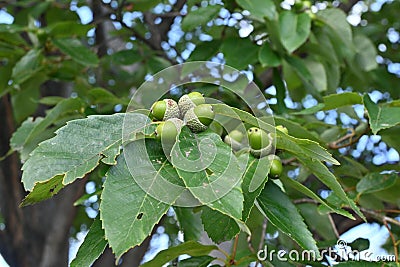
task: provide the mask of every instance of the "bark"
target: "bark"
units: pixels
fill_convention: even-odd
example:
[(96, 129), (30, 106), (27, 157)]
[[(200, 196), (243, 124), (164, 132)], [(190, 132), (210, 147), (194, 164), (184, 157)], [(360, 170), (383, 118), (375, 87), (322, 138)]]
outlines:
[[(56, 266), (67, 266), (68, 262), (68, 257), (70, 228), (75, 215), (76, 209), (72, 203), (83, 193), (84, 185), (84, 180), (77, 182), (63, 190), (56, 196), (52, 199), (36, 205), (23, 208), (20, 208), (19, 205), (26, 194), (21, 183), (21, 165), (17, 153), (15, 153), (0, 162), (0, 214), (4, 219), (5, 225), (5, 229), (0, 232), (0, 252), (8, 264), (12, 267), (24, 267), (37, 266), (41, 267)], [(4, 155), (9, 149), (9, 140), (16, 127), (14, 123), (10, 101), (8, 96), (4, 96), (1, 100), (0, 109), (0, 117), (2, 120), (2, 127), (0, 127), (0, 155)]]

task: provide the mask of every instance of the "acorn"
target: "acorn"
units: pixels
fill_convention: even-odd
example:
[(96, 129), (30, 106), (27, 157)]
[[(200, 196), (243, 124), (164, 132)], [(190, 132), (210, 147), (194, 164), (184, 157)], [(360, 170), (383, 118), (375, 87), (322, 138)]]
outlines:
[(154, 103), (151, 108), (151, 113), (154, 118), (158, 120), (163, 120), (165, 121), (171, 118), (179, 118), (180, 113), (178, 104), (172, 99), (164, 99)]
[(279, 178), (282, 173), (283, 169), (283, 166), (281, 160), (278, 156), (274, 155), (270, 155), (270, 157), (271, 163), (269, 172), (268, 176), (273, 179), (275, 179)]
[(184, 95), (179, 99), (178, 104), (181, 114), (180, 113), (181, 118), (184, 118), (185, 115), (188, 110), (197, 106), (205, 103), (205, 100), (202, 94), (198, 92), (193, 92)]
[(241, 141), (242, 141), (244, 136), (243, 133), (237, 130), (234, 130), (229, 133), (229, 134), (225, 136), (224, 141), (224, 142), (232, 147), (232, 149), (236, 151), (241, 149), (242, 147)]
[(250, 149), (251, 154), (256, 157), (263, 157), (267, 155), (271, 152), (272, 148), (272, 143), (273, 137), (272, 133), (268, 134), (263, 130), (254, 126), (247, 131), (249, 141)]
[(213, 120), (215, 116), (212, 106), (209, 104), (202, 104), (200, 105), (195, 107), (188, 110), (185, 115), (184, 118), (184, 122), (191, 130), (191, 131), (196, 133), (198, 132), (205, 131), (211, 123)]
[(177, 118), (171, 118), (166, 121), (159, 123), (155, 131), (155, 136), (156, 140), (158, 140), (164, 142), (168, 144), (173, 144), (176, 140), (176, 138), (180, 132), (184, 124), (183, 121)]

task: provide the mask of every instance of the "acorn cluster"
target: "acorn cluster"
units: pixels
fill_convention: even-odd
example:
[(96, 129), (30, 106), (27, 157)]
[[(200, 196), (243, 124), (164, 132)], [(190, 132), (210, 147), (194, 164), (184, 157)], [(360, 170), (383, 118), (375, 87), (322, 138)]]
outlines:
[(151, 117), (155, 120), (161, 121), (158, 125), (155, 131), (155, 135), (156, 139), (169, 143), (174, 143), (178, 134), (183, 126), (186, 125), (192, 132), (197, 133), (206, 130), (213, 120), (214, 120), (215, 114), (211, 105), (205, 103), (205, 100), (202, 94), (198, 92), (193, 92), (184, 95), (179, 99), (178, 103), (172, 99), (165, 99), (155, 102), (152, 106), (150, 111)]

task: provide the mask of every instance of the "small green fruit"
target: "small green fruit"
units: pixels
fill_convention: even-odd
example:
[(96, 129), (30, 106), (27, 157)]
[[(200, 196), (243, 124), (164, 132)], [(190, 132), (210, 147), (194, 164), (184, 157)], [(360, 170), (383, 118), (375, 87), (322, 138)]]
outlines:
[(288, 134), (288, 130), (285, 126), (281, 125), (277, 125), (276, 128), (276, 130), (278, 130), (285, 133), (286, 134)]
[(215, 115), (212, 109), (212, 106), (208, 104), (204, 104), (197, 106), (187, 111), (184, 117), (184, 121), (186, 125), (190, 128), (192, 132), (200, 132), (206, 130), (208, 125), (213, 121)]
[(270, 144), (270, 141), (267, 133), (261, 129), (260, 129), (256, 127), (251, 127), (253, 128), (248, 129), (247, 134), (248, 132), (249, 143), (250, 147), (255, 150), (259, 150), (266, 147)]
[(180, 114), (182, 119), (183, 118), (188, 110), (197, 106), (205, 103), (205, 100), (202, 94), (198, 92), (191, 92), (191, 93), (183, 95), (179, 100), (178, 103), (181, 114)]
[(194, 112), (202, 124), (206, 125), (206, 126), (210, 125), (213, 120), (214, 120), (215, 114), (211, 105), (209, 104), (202, 104), (198, 106), (197, 105), (194, 109)]
[(238, 142), (241, 142), (242, 141), (244, 136), (243, 133), (238, 130), (234, 130), (230, 132), (229, 135), (232, 139)]
[(151, 113), (155, 119), (160, 120), (167, 120), (171, 118), (179, 118), (180, 111), (179, 110), (178, 104), (172, 99), (164, 99), (154, 103), (151, 108)]
[(282, 163), (279, 157), (275, 156), (271, 163), (271, 167), (269, 173), (269, 177), (275, 179), (280, 178), (278, 177), (282, 174), (283, 168)]
[(172, 118), (164, 122), (162, 122), (156, 127), (155, 134), (156, 134), (155, 138), (160, 141), (168, 143), (174, 143), (176, 140), (176, 138), (180, 131), (182, 126), (183, 126), (183, 121), (180, 121), (182, 120), (176, 118)]
[(204, 104), (205, 102), (205, 100), (202, 94), (198, 92), (192, 92), (188, 94), (188, 96), (196, 106), (199, 105)]
[(243, 133), (237, 130), (234, 130), (229, 133), (229, 134), (225, 136), (224, 141), (227, 144), (231, 146), (233, 150), (237, 151), (241, 149), (243, 146), (241, 142), (244, 136)]

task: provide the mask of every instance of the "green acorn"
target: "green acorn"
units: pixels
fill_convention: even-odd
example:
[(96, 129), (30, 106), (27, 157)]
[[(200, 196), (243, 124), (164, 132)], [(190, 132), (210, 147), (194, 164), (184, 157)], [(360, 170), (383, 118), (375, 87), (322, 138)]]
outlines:
[(283, 166), (281, 160), (278, 156), (274, 155), (270, 155), (271, 164), (268, 176), (273, 179), (277, 179), (281, 175), (283, 170)]
[(180, 113), (178, 104), (172, 99), (164, 99), (154, 103), (151, 108), (151, 113), (154, 118), (158, 120), (163, 120), (165, 121), (171, 118), (179, 118)]
[(202, 94), (198, 92), (193, 92), (184, 95), (179, 99), (178, 104), (181, 114), (180, 113), (181, 118), (183, 118), (188, 110), (197, 106), (205, 103), (205, 100)]
[(259, 128), (255, 127), (253, 127), (247, 130), (250, 148), (250, 153), (256, 157), (263, 157), (267, 155), (271, 152), (272, 148), (272, 144), (273, 136), (272, 134), (268, 134), (263, 130)]
[(242, 147), (241, 141), (242, 141), (244, 136), (243, 133), (237, 130), (234, 130), (229, 133), (229, 134), (225, 136), (224, 141), (224, 142), (232, 147), (232, 149), (236, 151), (241, 149)]
[(191, 131), (196, 133), (199, 132), (206, 130), (213, 120), (215, 116), (211, 105), (209, 104), (202, 104), (200, 105), (195, 107), (188, 110), (185, 115), (184, 117), (184, 121), (187, 126), (191, 129)]
[(173, 144), (176, 140), (177, 135), (179, 134), (184, 124), (183, 121), (177, 118), (172, 118), (160, 123), (156, 128), (155, 132), (155, 136), (156, 140), (158, 140), (164, 142), (168, 144)]

